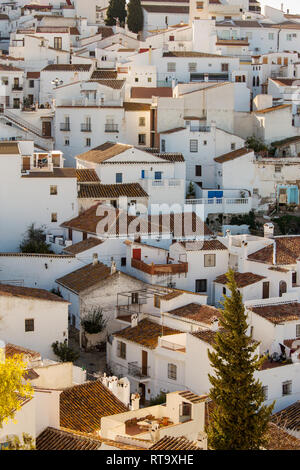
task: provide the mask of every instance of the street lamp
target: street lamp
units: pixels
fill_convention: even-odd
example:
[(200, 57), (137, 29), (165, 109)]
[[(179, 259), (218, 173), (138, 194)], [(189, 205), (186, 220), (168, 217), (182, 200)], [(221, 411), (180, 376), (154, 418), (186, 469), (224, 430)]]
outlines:
[(61, 85), (63, 84), (63, 80), (59, 79), (60, 78), (55, 78), (55, 79), (51, 81), (51, 84), (55, 86), (56, 88)]

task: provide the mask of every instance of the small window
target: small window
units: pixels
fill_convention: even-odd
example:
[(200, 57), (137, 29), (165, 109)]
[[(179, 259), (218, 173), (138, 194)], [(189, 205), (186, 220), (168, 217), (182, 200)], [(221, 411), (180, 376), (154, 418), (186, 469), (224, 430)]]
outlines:
[(168, 366), (168, 378), (174, 380), (178, 379), (177, 378), (177, 366), (174, 364), (169, 363)]
[(139, 296), (138, 292), (132, 292), (131, 295), (131, 303), (134, 304), (138, 304)]
[(203, 142), (204, 147), (205, 146), (207, 145), (207, 141), (205, 139)]
[(91, 146), (91, 139), (90, 138), (86, 138), (86, 146), (89, 147)]
[(126, 266), (126, 257), (121, 257), (121, 266)]
[(57, 186), (55, 185), (50, 185), (50, 195), (57, 195), (58, 191), (57, 193)]
[(166, 152), (166, 144), (165, 139), (162, 139), (161, 142), (161, 150), (162, 152)]
[(158, 171), (155, 171), (155, 178), (154, 176), (155, 180), (161, 180), (162, 178), (162, 172)]
[(195, 292), (202, 293), (206, 293), (207, 291), (207, 279), (200, 279), (195, 281)]
[(198, 1), (197, 0), (196, 5), (197, 10), (202, 10), (204, 6), (204, 2), (202, 1)]
[(277, 165), (275, 165), (275, 173), (281, 173), (281, 166)]
[(145, 145), (146, 143), (146, 134), (139, 134), (138, 137), (138, 141), (139, 145)]
[(198, 152), (198, 140), (194, 139), (191, 139), (190, 142), (190, 152)]
[(137, 77), (135, 77), (135, 82), (139, 82), (139, 78)]
[(290, 380), (291, 381), (286, 381), (282, 383), (282, 393), (283, 397), (285, 395), (290, 395), (292, 392), (292, 381)]
[(69, 146), (70, 144), (70, 143), (69, 139), (65, 139), (64, 144), (65, 146)]
[(235, 143), (231, 143), (231, 149), (232, 151), (236, 149), (236, 144)]
[(189, 72), (196, 72), (197, 70), (197, 63), (190, 63), (189, 62), (188, 67)]
[(150, 77), (148, 77), (147, 80), (150, 84), (152, 82), (152, 78)]
[(160, 308), (160, 296), (159, 296), (155, 294), (154, 297), (154, 307), (159, 308)]
[(126, 343), (125, 343), (121, 341), (117, 341), (117, 357), (124, 359), (126, 359)]
[(145, 117), (140, 117), (139, 120), (139, 126), (145, 126)]
[(216, 255), (214, 254), (205, 254), (204, 257), (204, 266), (207, 267), (215, 267), (216, 265)]
[(221, 68), (222, 72), (228, 72), (229, 70), (229, 64), (225, 63), (223, 63), (222, 65), (221, 63)]
[(34, 330), (34, 319), (25, 319), (25, 332), (35, 331)]
[(268, 400), (268, 386), (263, 386), (262, 389), (264, 395), (264, 399), (267, 400)]
[(297, 338), (300, 337), (300, 324), (297, 324), (296, 327), (296, 336)]
[(34, 88), (34, 80), (29, 80), (29, 88)]
[(226, 287), (223, 287), (222, 290), (223, 295), (226, 295)]
[(202, 166), (200, 165), (196, 165), (195, 168), (195, 176), (201, 177), (202, 175)]
[(167, 71), (170, 72), (176, 72), (176, 63), (170, 62), (168, 63), (167, 64)]
[(292, 284), (293, 286), (297, 285), (297, 272), (293, 272), (292, 275)]
[(122, 173), (116, 173), (116, 183), (122, 183)]

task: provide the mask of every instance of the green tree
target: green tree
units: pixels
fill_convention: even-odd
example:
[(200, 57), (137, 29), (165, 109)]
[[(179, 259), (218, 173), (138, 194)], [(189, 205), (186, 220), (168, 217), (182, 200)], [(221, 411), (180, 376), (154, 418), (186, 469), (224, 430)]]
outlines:
[(3, 451), (4, 450), (35, 450), (35, 446), (33, 437), (27, 433), (23, 433), (22, 436), (22, 440), (17, 436), (15, 435), (12, 440), (11, 438), (8, 442), (9, 442), (7, 447), (4, 447)]
[(224, 310), (220, 319), (220, 329), (216, 334), (214, 350), (208, 353), (211, 364), (215, 371), (215, 375), (209, 375), (209, 379), (212, 385), (210, 396), (215, 405), (208, 429), (208, 439), (209, 447), (216, 450), (256, 450), (265, 445), (266, 434), (269, 420), (274, 404), (267, 406), (263, 405), (264, 395), (260, 381), (254, 378), (254, 372), (259, 370), (264, 359), (254, 355), (257, 345), (247, 334), (247, 319), (241, 295), (237, 288), (233, 271), (229, 270), (227, 274), (228, 282), (227, 286), (231, 293), (230, 297), (226, 296), (224, 302)]
[(52, 343), (52, 348), (54, 353), (60, 358), (61, 362), (75, 362), (79, 357), (79, 353), (68, 346), (67, 343), (64, 343), (56, 341), (57, 342)]
[(248, 149), (249, 148), (253, 149), (256, 153), (263, 151), (267, 151), (269, 150), (268, 146), (266, 146), (262, 140), (253, 136), (250, 137), (250, 136), (246, 139), (245, 144), (246, 145)]
[(46, 243), (46, 236), (43, 227), (36, 228), (33, 222), (28, 228), (21, 243), (19, 247), (22, 253), (39, 253), (48, 254), (53, 252), (50, 249), (50, 245)]
[(117, 25), (116, 24), (116, 20), (118, 17), (121, 26), (124, 26), (125, 22), (126, 14), (126, 0), (110, 0), (109, 5), (107, 11), (107, 16), (105, 20), (105, 24), (109, 26)]
[(24, 381), (24, 376), (27, 366), (20, 355), (15, 356), (6, 358), (5, 360), (0, 359), (0, 430), (9, 419), (13, 419), (16, 413), (21, 407), (22, 400), (32, 397), (33, 391), (31, 385)]
[(143, 11), (140, 2), (140, 0), (130, 0), (128, 4), (128, 15), (127, 22), (129, 30), (136, 34), (143, 30), (143, 26), (144, 20), (143, 15)]

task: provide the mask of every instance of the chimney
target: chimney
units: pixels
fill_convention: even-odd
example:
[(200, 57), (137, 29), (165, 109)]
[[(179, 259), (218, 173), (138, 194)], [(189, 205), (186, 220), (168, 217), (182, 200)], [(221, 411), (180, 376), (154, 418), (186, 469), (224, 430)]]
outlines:
[(231, 234), (231, 233), (230, 229), (226, 229), (226, 237), (229, 238)]
[(94, 267), (96, 265), (99, 264), (98, 255), (99, 254), (95, 253), (93, 255), (93, 261), (92, 263)]
[(211, 330), (214, 331), (218, 331), (219, 327), (219, 321), (217, 317), (216, 317), (214, 318), (213, 319), (211, 325)]
[(135, 411), (139, 409), (140, 395), (137, 393), (131, 395), (131, 411)]
[(242, 256), (245, 260), (247, 258), (248, 254), (248, 242), (244, 241), (242, 241)]
[(160, 438), (160, 434), (159, 425), (158, 423), (153, 423), (151, 428), (150, 433), (151, 439), (153, 443), (157, 442)]
[(113, 258), (111, 260), (111, 275), (116, 273), (117, 270), (116, 265), (116, 264)]
[(132, 314), (131, 317), (131, 327), (133, 328), (137, 326), (138, 324), (138, 314), (134, 313), (136, 314)]
[(265, 223), (264, 226), (264, 237), (267, 238), (273, 238), (274, 236), (274, 227), (273, 223)]
[(2, 340), (0, 340), (0, 364), (3, 363), (5, 363), (5, 342)]

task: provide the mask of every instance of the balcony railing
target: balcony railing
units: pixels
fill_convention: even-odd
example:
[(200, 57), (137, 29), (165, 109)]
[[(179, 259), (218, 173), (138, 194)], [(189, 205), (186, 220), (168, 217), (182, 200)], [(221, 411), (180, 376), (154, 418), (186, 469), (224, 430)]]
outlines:
[(146, 273), (147, 274), (152, 275), (173, 274), (188, 273), (188, 263), (183, 262), (176, 264), (153, 264), (155, 263), (149, 264), (142, 262), (144, 261), (133, 259), (132, 257), (131, 262), (131, 266), (134, 268)]
[(160, 346), (166, 349), (167, 349), (180, 352), (185, 352), (185, 347), (186, 346), (175, 343), (161, 339), (160, 342)]
[(81, 132), (91, 132), (91, 125), (87, 123), (82, 123), (81, 126)]
[(63, 131), (70, 131), (70, 124), (68, 123), (60, 123), (60, 130)]
[(21, 86), (14, 85), (12, 88), (13, 91), (22, 91), (23, 89), (23, 87)]
[(209, 132), (211, 131), (211, 127), (209, 126), (194, 126), (196, 125), (192, 126), (191, 124), (190, 129), (190, 131), (193, 132)]
[(145, 378), (150, 376), (149, 373), (149, 367), (143, 366), (139, 366), (137, 362), (131, 362), (129, 363), (128, 364), (128, 375), (139, 378)]
[(119, 132), (118, 128), (118, 124), (105, 124), (105, 132)]

